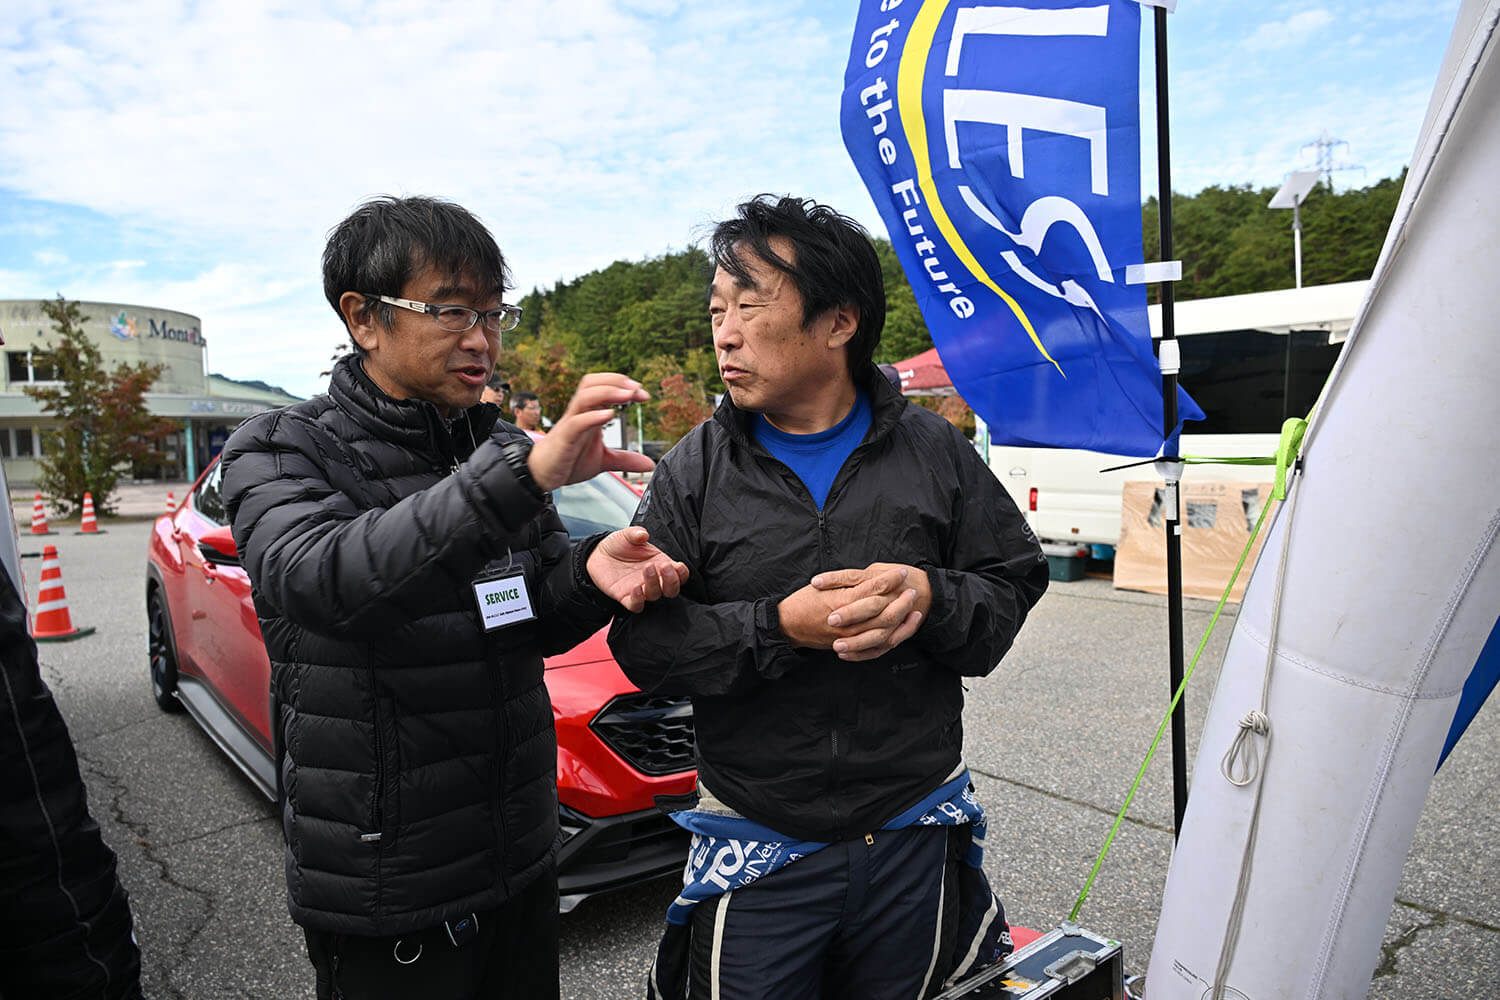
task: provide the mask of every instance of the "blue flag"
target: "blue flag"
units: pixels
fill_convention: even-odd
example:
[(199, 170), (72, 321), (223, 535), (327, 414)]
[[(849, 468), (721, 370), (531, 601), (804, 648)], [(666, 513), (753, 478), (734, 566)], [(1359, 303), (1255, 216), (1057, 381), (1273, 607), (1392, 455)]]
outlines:
[[(1027, 0), (1026, 5), (925, 0), (861, 0), (845, 81), (840, 122), (846, 147), (877, 205), (954, 387), (988, 424), (995, 443), (1089, 449), (1132, 456), (1155, 456), (1163, 441), (1162, 377), (1151, 346), (1141, 265), (1138, 87), (1140, 8), (1133, 0)], [(1202, 419), (1203, 413), (1184, 392), (1178, 395), (1181, 419)]]

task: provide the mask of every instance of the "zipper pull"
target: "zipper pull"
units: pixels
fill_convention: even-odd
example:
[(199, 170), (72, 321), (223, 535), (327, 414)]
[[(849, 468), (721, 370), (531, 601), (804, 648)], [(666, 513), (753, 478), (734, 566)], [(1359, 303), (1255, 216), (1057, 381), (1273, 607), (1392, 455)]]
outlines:
[(874, 841), (873, 834), (871, 833), (867, 833), (864, 838), (867, 845), (873, 845)]

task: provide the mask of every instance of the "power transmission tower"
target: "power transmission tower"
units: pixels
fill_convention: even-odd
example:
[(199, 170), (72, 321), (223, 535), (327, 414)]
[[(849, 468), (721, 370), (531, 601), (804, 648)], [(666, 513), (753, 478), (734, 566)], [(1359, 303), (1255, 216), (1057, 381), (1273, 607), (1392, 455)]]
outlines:
[(1316, 151), (1316, 169), (1321, 176), (1321, 181), (1330, 193), (1333, 189), (1332, 175), (1334, 171), (1357, 170), (1364, 174), (1365, 166), (1346, 162), (1334, 163), (1334, 150), (1339, 147), (1349, 147), (1349, 143), (1345, 140), (1333, 138), (1325, 128), (1317, 139), (1302, 146), (1301, 152), (1313, 147)]

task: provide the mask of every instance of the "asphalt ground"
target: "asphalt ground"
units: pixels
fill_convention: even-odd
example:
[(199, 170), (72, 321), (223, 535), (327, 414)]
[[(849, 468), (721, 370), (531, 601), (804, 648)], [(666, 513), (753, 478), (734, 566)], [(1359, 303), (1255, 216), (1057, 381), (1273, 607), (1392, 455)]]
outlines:
[[(271, 806), (185, 715), (164, 715), (150, 699), (145, 654), (144, 566), (147, 520), (105, 520), (103, 536), (76, 536), (76, 521), (45, 539), (21, 534), (22, 552), (39, 553), (46, 542), (58, 545), (73, 622), (98, 630), (82, 640), (40, 646), (42, 669), (69, 723), (103, 836), (119, 855), (121, 877), (131, 896), (148, 997), (184, 1000), (311, 998), (311, 976), (300, 933), (286, 917), (281, 837)], [(966, 751), (992, 829), (986, 866), (1014, 922), (1044, 930), (1068, 914), (1147, 747), (1167, 698), (1165, 609), (1161, 597), (1114, 591), (1106, 579), (1053, 584), (997, 673), (969, 685)], [(1435, 780), (1400, 885), (1370, 997), (1447, 998), (1500, 996), (1500, 821), (1495, 808), (1500, 765), (1500, 708), (1490, 702)], [(1123, 942), (1127, 971), (1142, 972), (1149, 955), (1172, 843), (1170, 769), (1164, 750), (1150, 771), (1079, 918), (1085, 926)], [(639, 998), (665, 908), (676, 890), (670, 879), (587, 900), (562, 921), (563, 996), (582, 1000)], [(1213, 638), (1186, 700), (1192, 744), (1233, 622), (1232, 605)], [(1211, 604), (1190, 600), (1184, 617), (1189, 653), (1207, 625)], [(40, 562), (25, 559), (28, 593), (34, 602)]]

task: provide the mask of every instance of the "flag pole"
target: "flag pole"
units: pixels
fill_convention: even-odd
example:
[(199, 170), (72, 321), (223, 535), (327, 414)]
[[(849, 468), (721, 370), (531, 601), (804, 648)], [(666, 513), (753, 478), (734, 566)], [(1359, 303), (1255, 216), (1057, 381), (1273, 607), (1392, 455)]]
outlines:
[[(1164, 498), (1168, 609), (1170, 697), (1178, 691), (1184, 672), (1182, 565), (1179, 488), (1182, 465), (1176, 461), (1159, 463), (1158, 468), (1167, 474)], [(1167, 9), (1154, 7), (1154, 41), (1160, 260), (1173, 261), (1167, 58)], [(1164, 443), (1170, 443), (1178, 421), (1178, 347), (1175, 341), (1174, 282), (1160, 281), (1162, 338), (1159, 350), (1163, 383)], [(1179, 834), (1186, 808), (1188, 788), (1184, 698), (1178, 700), (1171, 719), (1174, 838)]]

